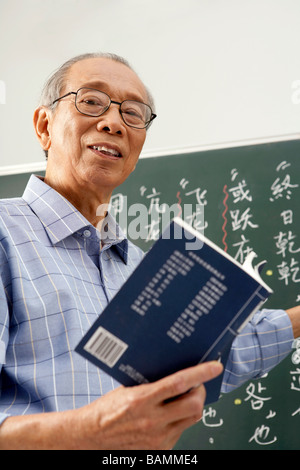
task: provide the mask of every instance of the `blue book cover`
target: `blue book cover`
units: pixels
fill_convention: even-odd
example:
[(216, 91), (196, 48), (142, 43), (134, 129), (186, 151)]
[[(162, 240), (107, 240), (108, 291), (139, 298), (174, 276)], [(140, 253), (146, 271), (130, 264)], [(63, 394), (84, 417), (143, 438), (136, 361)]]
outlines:
[[(193, 229), (180, 218), (175, 218), (144, 258), (136, 269), (77, 346), (76, 351), (126, 386), (152, 382), (179, 370), (205, 361), (216, 360), (226, 363), (232, 342), (244, 325), (273, 292), (260, 278), (259, 271), (252, 268), (252, 259), (257, 255), (253, 253), (247, 263), (243, 266), (205, 237)], [(206, 404), (216, 402), (219, 398), (222, 376), (206, 384), (207, 395)]]

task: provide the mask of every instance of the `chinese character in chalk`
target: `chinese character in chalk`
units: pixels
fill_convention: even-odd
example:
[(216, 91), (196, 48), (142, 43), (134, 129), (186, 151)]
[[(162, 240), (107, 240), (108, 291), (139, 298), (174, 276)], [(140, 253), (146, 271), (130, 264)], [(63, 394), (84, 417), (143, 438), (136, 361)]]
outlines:
[[(271, 400), (271, 397), (263, 397), (259, 395), (267, 388), (262, 386), (261, 381), (256, 384), (255, 384), (251, 382), (246, 389), (246, 391), (248, 395), (245, 401), (251, 400), (251, 406), (253, 410), (259, 410), (263, 407), (264, 403), (265, 402)], [(257, 384), (257, 392), (255, 389)]]
[[(119, 226), (121, 227), (125, 234), (126, 234), (127, 230), (127, 196), (126, 196), (121, 193), (117, 193), (111, 197), (110, 204), (108, 209), (111, 214), (116, 220)], [(96, 215), (103, 215), (103, 210), (99, 213), (98, 211)]]
[(289, 265), (286, 261), (284, 261), (279, 265), (277, 265), (279, 276), (279, 280), (284, 281), (286, 286), (287, 284), (288, 286), (290, 280), (295, 283), (296, 283), (300, 282), (300, 278), (299, 268), (298, 264), (300, 263), (293, 258), (292, 258)]
[(149, 214), (152, 214), (154, 210), (157, 214), (164, 213), (166, 210), (167, 205), (165, 204), (160, 204), (160, 193), (154, 188), (152, 188), (152, 192), (151, 194), (146, 196), (147, 199), (150, 199)]
[(231, 192), (234, 198), (233, 203), (241, 202), (241, 201), (245, 200), (252, 201), (252, 197), (249, 193), (250, 190), (248, 188), (246, 191), (247, 184), (244, 179), (242, 181), (238, 183), (238, 185), (228, 190)]
[[(292, 381), (291, 384), (291, 390), (300, 392), (300, 369), (296, 367), (296, 370), (292, 371), (290, 371)], [(300, 364), (300, 339), (296, 339), (293, 344), (293, 348), (295, 348), (295, 350), (292, 355), (291, 358), (293, 364), (296, 365)]]
[[(180, 191), (177, 192), (178, 206), (180, 209), (180, 217), (182, 215), (185, 221), (199, 232), (204, 233), (204, 231), (208, 225), (204, 218), (204, 208), (207, 204), (206, 194), (208, 190), (198, 187), (195, 189), (191, 190), (184, 193), (184, 196), (190, 197), (185, 200), (184, 207), (181, 206), (182, 201)], [(185, 191), (188, 185), (189, 185), (189, 181), (184, 178), (182, 178), (179, 184)]]
[(147, 188), (144, 185), (140, 187), (140, 192), (141, 196), (147, 198), (147, 211), (150, 217), (150, 224), (145, 223), (144, 227), (147, 232), (147, 236), (145, 238), (146, 242), (158, 240), (161, 230), (161, 214), (165, 213), (167, 209), (167, 204), (160, 204), (160, 197), (161, 193), (154, 187), (148, 192)]
[[(273, 201), (279, 198), (285, 197), (287, 199), (291, 199), (292, 193), (292, 189), (299, 187), (299, 184), (292, 184), (290, 174), (285, 174), (282, 179), (280, 177), (276, 178), (276, 179), (271, 186), (272, 197), (270, 197), (270, 201)], [(276, 169), (277, 172), (285, 170), (286, 168), (290, 166), (290, 164), (284, 161), (279, 164)]]
[(145, 240), (147, 242), (151, 241), (152, 240), (158, 240), (160, 233), (160, 220), (152, 220), (152, 218), (150, 224), (146, 225), (145, 227), (147, 231), (147, 236)]
[(284, 225), (293, 224), (293, 211), (291, 210), (284, 210), (286, 211), (282, 211), (281, 214), (280, 214), (283, 220), (283, 223)]
[(290, 389), (294, 391), (300, 392), (300, 369), (298, 368), (294, 371), (290, 371), (291, 376), (292, 380)]
[(233, 231), (239, 230), (240, 229), (244, 231), (248, 226), (252, 228), (257, 228), (260, 226), (256, 224), (255, 224), (249, 220), (253, 217), (250, 212), (250, 208), (247, 208), (244, 212), (240, 214), (240, 210), (236, 210), (230, 211), (230, 214), (233, 220), (232, 221), (232, 227)]
[(199, 232), (204, 233), (204, 231), (208, 226), (208, 224), (206, 220), (205, 222), (204, 215), (204, 206), (197, 204), (196, 205), (196, 210), (189, 210), (194, 206), (186, 204), (185, 206), (184, 219), (189, 225)]
[(185, 193), (185, 196), (195, 195), (197, 204), (202, 205), (206, 205), (207, 203), (206, 197), (207, 191), (206, 189), (202, 190), (199, 187), (194, 190)]
[(251, 442), (254, 440), (257, 444), (262, 445), (268, 445), (272, 444), (277, 441), (277, 437), (275, 436), (271, 439), (269, 438), (270, 428), (267, 426), (263, 425), (257, 428), (256, 429), (254, 435), (250, 438), (249, 442)]
[(248, 254), (252, 251), (253, 251), (253, 248), (246, 245), (250, 242), (249, 241), (242, 233), (241, 237), (241, 241), (234, 244), (233, 245), (234, 247), (238, 247), (238, 249), (234, 257), (234, 258), (242, 264), (243, 264)]
[(281, 257), (285, 257), (287, 252), (292, 254), (300, 252), (300, 248), (298, 248), (294, 249), (294, 240), (296, 237), (296, 235), (293, 235), (292, 231), (289, 231), (286, 233), (280, 231), (278, 235), (273, 238), (278, 241), (276, 241), (276, 246), (278, 250), (278, 251), (275, 253), (283, 256)]
[(296, 350), (292, 355), (291, 359), (293, 364), (300, 364), (300, 338), (294, 340), (292, 347), (296, 349)]
[(121, 213), (124, 209), (124, 200), (125, 196), (121, 193), (119, 193), (112, 196), (110, 202), (111, 207), (110, 208), (113, 212), (115, 214)]
[(223, 425), (223, 419), (221, 419), (217, 420), (216, 417), (217, 413), (215, 409), (211, 407), (208, 407), (210, 408), (204, 410), (202, 419), (203, 425), (207, 426), (208, 427), (219, 427)]

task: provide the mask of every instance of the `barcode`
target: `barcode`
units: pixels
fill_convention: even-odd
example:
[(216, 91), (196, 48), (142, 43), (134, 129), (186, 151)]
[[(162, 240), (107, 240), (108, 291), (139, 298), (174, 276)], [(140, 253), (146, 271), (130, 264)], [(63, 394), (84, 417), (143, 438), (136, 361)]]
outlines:
[(99, 327), (89, 340), (84, 347), (84, 349), (99, 360), (108, 365), (111, 369), (127, 349), (128, 345), (108, 331), (102, 327)]

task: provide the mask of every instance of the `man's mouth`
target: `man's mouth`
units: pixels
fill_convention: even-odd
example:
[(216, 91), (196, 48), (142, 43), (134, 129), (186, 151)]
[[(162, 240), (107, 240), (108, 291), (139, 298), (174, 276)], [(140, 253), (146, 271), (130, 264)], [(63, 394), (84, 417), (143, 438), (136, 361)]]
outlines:
[(103, 145), (101, 146), (97, 146), (93, 145), (88, 147), (95, 151), (96, 151), (106, 156), (114, 157), (117, 158), (121, 158), (122, 156), (120, 152), (115, 149), (107, 147)]

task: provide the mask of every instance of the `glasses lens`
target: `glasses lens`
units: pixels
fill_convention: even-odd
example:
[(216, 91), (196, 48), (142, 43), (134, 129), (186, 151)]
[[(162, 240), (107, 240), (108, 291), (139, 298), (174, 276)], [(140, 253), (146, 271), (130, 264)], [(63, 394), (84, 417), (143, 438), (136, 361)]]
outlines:
[(110, 104), (110, 100), (109, 96), (104, 93), (97, 90), (86, 88), (82, 88), (77, 92), (76, 101), (76, 106), (79, 111), (84, 114), (91, 116), (99, 116), (105, 112), (109, 108)]
[(131, 100), (127, 100), (122, 103), (121, 108), (121, 112), (124, 120), (126, 124), (133, 127), (142, 128), (146, 127), (151, 118), (152, 113), (151, 108), (147, 105), (143, 103), (136, 101)]

